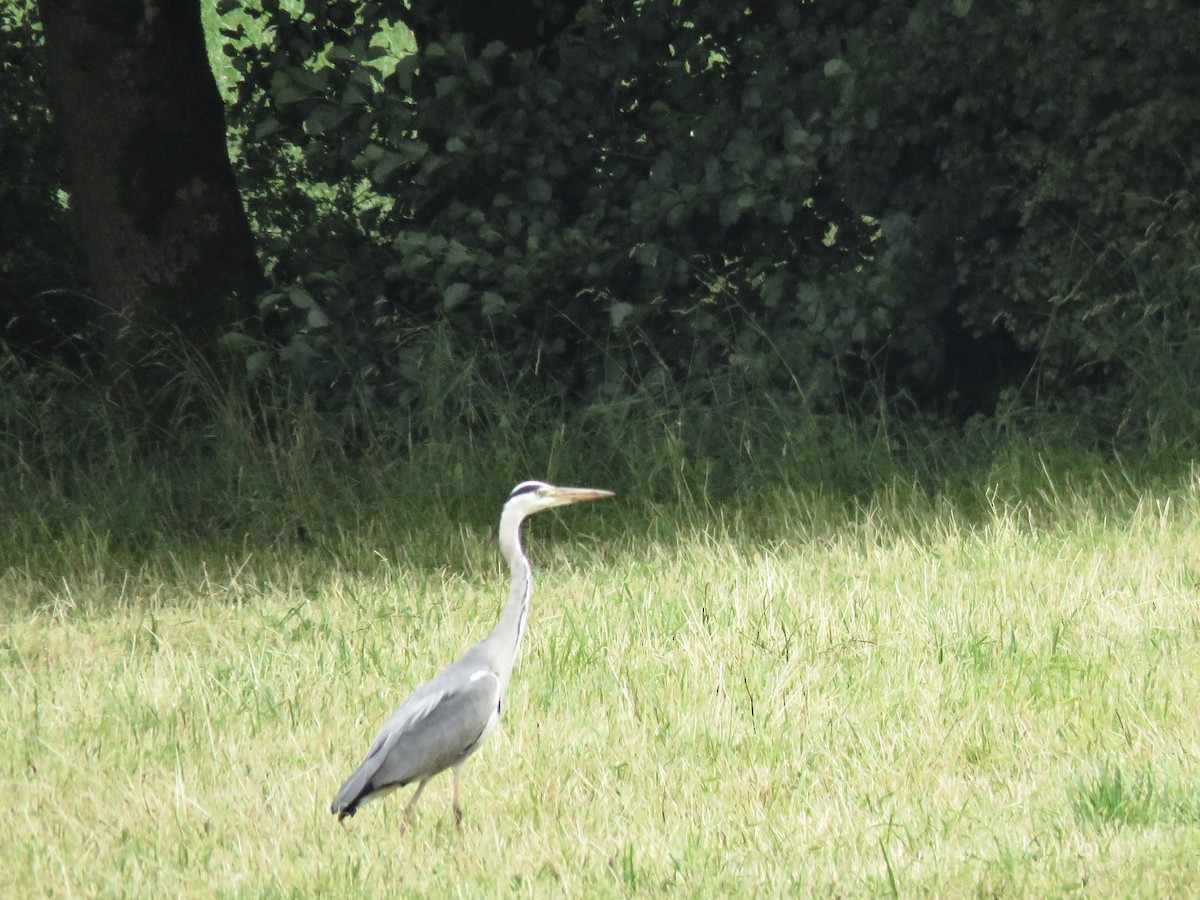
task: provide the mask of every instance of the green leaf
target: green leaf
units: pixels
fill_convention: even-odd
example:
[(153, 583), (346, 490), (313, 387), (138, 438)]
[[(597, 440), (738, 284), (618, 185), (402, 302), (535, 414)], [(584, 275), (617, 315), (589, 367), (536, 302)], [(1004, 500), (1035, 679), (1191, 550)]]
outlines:
[(824, 74), (828, 77), (844, 77), (852, 74), (853, 70), (847, 62), (840, 58), (834, 58), (827, 61), (823, 68)]
[(487, 291), (482, 294), (480, 298), (480, 308), (481, 314), (485, 317), (490, 317), (501, 314), (507, 311), (507, 305), (503, 297), (498, 293), (491, 291)]
[(652, 268), (658, 265), (660, 249), (659, 245), (646, 243), (635, 247), (633, 254), (636, 261), (645, 267)]
[(224, 350), (234, 353), (243, 353), (257, 346), (259, 342), (242, 332), (227, 332), (220, 337), (219, 342), (219, 346)]
[(421, 57), (415, 53), (401, 58), (396, 65), (394, 77), (405, 94), (410, 93), (412, 88), (412, 79), (420, 65)]
[(254, 128), (252, 135), (254, 140), (259, 140), (277, 132), (285, 126), (278, 119), (273, 116), (267, 116)]
[(397, 169), (405, 164), (406, 160), (399, 154), (385, 151), (382, 157), (379, 161), (373, 168), (371, 174), (371, 180), (377, 184), (382, 184), (386, 183), (389, 176)]
[(263, 374), (268, 368), (271, 358), (271, 353), (267, 350), (258, 350), (248, 356), (245, 362), (247, 373), (251, 378), (256, 378)]
[(462, 302), (471, 292), (471, 286), (463, 282), (454, 282), (446, 287), (442, 293), (443, 307), (444, 311), (449, 311)]
[(738, 196), (728, 196), (721, 204), (719, 211), (719, 220), (722, 225), (728, 228), (733, 226), (739, 220), (742, 210)]
[(809, 141), (810, 137), (809, 133), (801, 126), (794, 122), (788, 122), (783, 129), (783, 144), (785, 148), (790, 151), (794, 151), (803, 146)]
[(313, 309), (316, 305), (310, 293), (304, 287), (297, 285), (292, 285), (286, 289), (288, 298), (294, 307), (301, 309)]
[(635, 310), (633, 305), (624, 301), (618, 301), (613, 303), (610, 309), (610, 318), (611, 324), (614, 329), (620, 329), (624, 323)]
[(478, 60), (472, 60), (468, 66), (468, 74), (470, 78), (474, 83), (489, 87), (493, 84), (490, 69)]
[(277, 107), (283, 107), (303, 102), (309, 99), (309, 94), (290, 84), (283, 84), (279, 86), (273, 86), (270, 96), (273, 104)]
[(447, 38), (445, 43), (447, 54), (452, 55), (460, 59), (464, 59), (467, 56), (465, 47), (464, 36), (461, 32), (454, 32)]
[(805, 309), (810, 315), (814, 315), (819, 311), (821, 302), (821, 292), (817, 285), (810, 283), (803, 283), (797, 289), (796, 296), (799, 305)]
[(402, 265), (403, 271), (408, 275), (412, 277), (421, 276), (426, 268), (432, 263), (432, 259), (427, 254), (415, 251), (410, 253), (406, 253), (403, 258)]
[(259, 298), (258, 303), (259, 312), (265, 313), (277, 308), (287, 295), (285, 291), (279, 290), (275, 290), (266, 293)]
[(552, 198), (552, 188), (548, 181), (539, 177), (534, 177), (527, 182), (526, 189), (527, 195), (530, 200), (534, 202), (549, 202)]
[(768, 276), (763, 283), (760, 293), (764, 307), (775, 309), (783, 295), (787, 280), (787, 275), (782, 272), (775, 272)]
[(322, 104), (313, 110), (306, 119), (304, 123), (304, 130), (310, 135), (319, 135), (336, 128), (344, 122), (352, 113), (350, 109), (330, 104)]
[(504, 43), (498, 40), (494, 40), (485, 46), (480, 54), (481, 58), (488, 61), (492, 61), (500, 57), (506, 51), (506, 47)]
[(474, 260), (474, 255), (467, 247), (457, 240), (452, 240), (447, 249), (445, 255), (445, 261), (449, 266), (460, 267)]

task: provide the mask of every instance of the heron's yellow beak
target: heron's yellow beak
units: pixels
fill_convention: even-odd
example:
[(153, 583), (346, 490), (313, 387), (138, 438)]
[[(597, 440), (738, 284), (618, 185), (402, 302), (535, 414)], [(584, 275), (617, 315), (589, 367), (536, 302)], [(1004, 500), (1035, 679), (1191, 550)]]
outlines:
[(554, 487), (552, 496), (557, 505), (563, 505), (609, 498), (615, 496), (614, 492), (607, 490), (577, 487)]

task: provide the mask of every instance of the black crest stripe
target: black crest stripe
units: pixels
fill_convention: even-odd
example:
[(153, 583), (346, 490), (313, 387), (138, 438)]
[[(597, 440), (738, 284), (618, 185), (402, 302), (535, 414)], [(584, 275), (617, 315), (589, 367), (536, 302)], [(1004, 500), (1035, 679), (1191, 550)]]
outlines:
[(526, 482), (516, 487), (510, 495), (510, 499), (520, 495), (536, 491), (544, 485), (540, 482)]

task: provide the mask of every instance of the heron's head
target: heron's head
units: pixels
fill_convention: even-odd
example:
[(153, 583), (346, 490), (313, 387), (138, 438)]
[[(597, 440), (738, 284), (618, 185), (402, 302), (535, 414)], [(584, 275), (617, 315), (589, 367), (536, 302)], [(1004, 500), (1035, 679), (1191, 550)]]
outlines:
[(525, 481), (515, 487), (511, 493), (505, 505), (505, 512), (516, 512), (522, 518), (533, 513), (560, 506), (606, 498), (614, 496), (613, 491), (578, 487), (560, 487), (539, 481)]

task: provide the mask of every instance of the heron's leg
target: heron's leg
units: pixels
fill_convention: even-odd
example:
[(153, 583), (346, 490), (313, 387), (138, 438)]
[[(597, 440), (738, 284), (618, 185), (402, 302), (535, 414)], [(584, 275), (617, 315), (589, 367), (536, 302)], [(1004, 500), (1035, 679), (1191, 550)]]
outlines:
[(420, 796), (428, 783), (429, 779), (425, 779), (420, 781), (415, 791), (405, 809), (404, 814), (404, 821), (401, 830), (401, 835), (410, 823), (413, 810)]
[(460, 790), (461, 764), (454, 767), (452, 771), (453, 781), (453, 795), (452, 804), (457, 826), (461, 831), (463, 816), (462, 809), (460, 803)]

